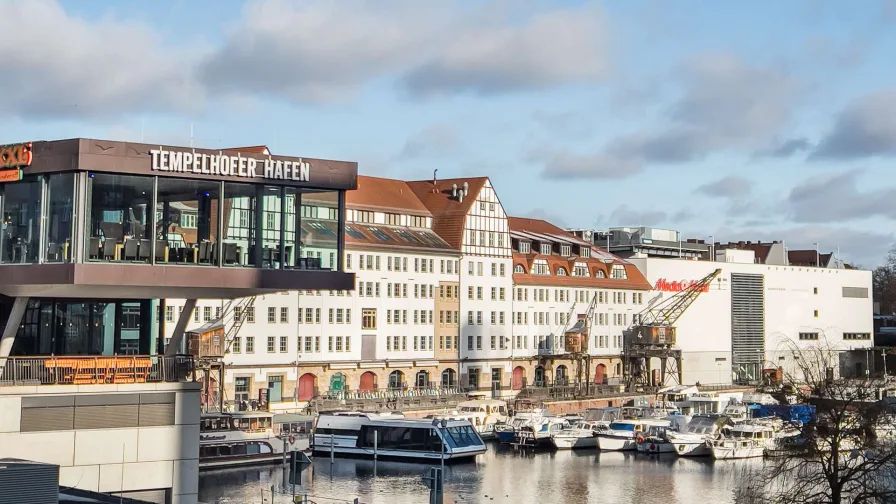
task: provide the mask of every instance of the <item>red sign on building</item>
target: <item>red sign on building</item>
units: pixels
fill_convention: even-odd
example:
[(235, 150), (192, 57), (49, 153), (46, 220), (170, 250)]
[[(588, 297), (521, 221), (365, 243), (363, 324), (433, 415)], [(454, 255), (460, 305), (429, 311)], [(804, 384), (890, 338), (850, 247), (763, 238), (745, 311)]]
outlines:
[[(696, 280), (688, 280), (670, 281), (664, 278), (659, 278), (654, 285), (654, 290), (668, 292), (679, 292), (695, 285), (700, 281)], [(709, 288), (708, 284), (700, 288), (701, 292), (708, 292)]]
[(27, 143), (13, 144), (0, 146), (0, 169), (9, 168), (20, 168), (31, 165), (32, 159), (32, 143)]

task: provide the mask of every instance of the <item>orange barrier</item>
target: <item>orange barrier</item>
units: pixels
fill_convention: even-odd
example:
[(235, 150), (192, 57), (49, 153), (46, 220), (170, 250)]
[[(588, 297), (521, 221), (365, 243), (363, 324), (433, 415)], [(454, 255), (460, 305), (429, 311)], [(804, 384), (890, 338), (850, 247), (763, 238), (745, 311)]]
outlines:
[(74, 357), (48, 358), (44, 359), (44, 365), (49, 369), (55, 369), (57, 383), (87, 384), (106, 383), (145, 383), (152, 364), (151, 358), (141, 357), (116, 357)]

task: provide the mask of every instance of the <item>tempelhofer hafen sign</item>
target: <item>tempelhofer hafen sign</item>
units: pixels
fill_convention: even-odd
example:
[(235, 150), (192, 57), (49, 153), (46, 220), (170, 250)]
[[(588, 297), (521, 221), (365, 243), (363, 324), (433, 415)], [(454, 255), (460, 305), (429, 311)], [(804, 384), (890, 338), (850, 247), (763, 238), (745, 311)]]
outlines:
[[(688, 280), (670, 281), (665, 278), (659, 278), (654, 285), (654, 290), (668, 292), (679, 292), (695, 285), (699, 283), (699, 280)], [(709, 283), (701, 288), (701, 292), (708, 292), (709, 288)]]
[(196, 152), (182, 152), (156, 149), (150, 151), (152, 162), (152, 170), (169, 172), (201, 174), (220, 177), (259, 178), (275, 180), (310, 181), (310, 164), (301, 160), (295, 161), (288, 161), (269, 158), (262, 160), (238, 155), (216, 154), (208, 154)]

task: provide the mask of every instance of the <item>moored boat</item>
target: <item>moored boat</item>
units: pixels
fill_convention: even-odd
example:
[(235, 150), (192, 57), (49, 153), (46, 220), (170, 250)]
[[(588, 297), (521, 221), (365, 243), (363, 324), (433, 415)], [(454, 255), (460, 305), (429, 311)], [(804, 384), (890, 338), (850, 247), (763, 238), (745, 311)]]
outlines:
[(586, 421), (580, 421), (567, 428), (555, 433), (550, 439), (555, 448), (560, 449), (570, 449), (593, 448), (598, 445), (597, 433), (601, 430), (597, 424)]
[(668, 427), (672, 424), (667, 420), (659, 419), (648, 419), (634, 420), (624, 419), (612, 422), (606, 431), (598, 433), (598, 442), (600, 450), (605, 451), (623, 451), (634, 450), (637, 448), (638, 436), (648, 431), (651, 426), (657, 426)]
[(485, 443), (468, 420), (430, 419), (416, 419), (395, 415), (384, 415), (372, 413), (324, 413), (319, 416), (314, 432), (312, 448), (314, 452), (356, 458), (374, 458), (406, 461), (437, 460), (453, 461), (471, 458), (486, 451)]
[[(284, 452), (303, 451), (309, 447), (309, 440), (307, 435), (310, 418), (293, 415), (287, 417), (265, 412), (234, 412), (232, 413), (206, 413), (201, 415), (199, 443), (199, 468), (204, 469), (275, 463), (283, 460)], [(282, 422), (274, 421), (278, 417), (284, 418)]]
[(552, 436), (557, 433), (570, 426), (569, 421), (562, 417), (552, 416), (545, 416), (533, 422), (520, 428), (516, 433), (514, 444), (523, 447), (535, 447), (549, 445)]
[(667, 436), (670, 427), (653, 425), (648, 427), (647, 432), (639, 434), (636, 438), (636, 448), (639, 453), (655, 454), (666, 453), (671, 453), (675, 452), (674, 446), (668, 441)]
[(743, 423), (731, 427), (730, 434), (713, 441), (709, 442), (712, 458), (719, 460), (763, 457), (766, 449), (774, 449), (776, 445), (775, 440), (775, 431), (772, 426), (764, 423)]
[(711, 452), (708, 443), (718, 437), (722, 428), (730, 424), (730, 420), (725, 415), (696, 415), (679, 432), (669, 432), (666, 437), (674, 447), (674, 451), (680, 456), (692, 457), (699, 456), (709, 456)]

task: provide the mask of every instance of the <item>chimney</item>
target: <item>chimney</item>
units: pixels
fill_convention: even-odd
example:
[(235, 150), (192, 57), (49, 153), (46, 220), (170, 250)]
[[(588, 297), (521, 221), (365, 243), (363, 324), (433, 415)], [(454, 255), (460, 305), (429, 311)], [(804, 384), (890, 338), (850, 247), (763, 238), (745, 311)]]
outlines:
[(433, 176), (433, 185), (436, 186), (437, 184), (437, 173), (438, 169), (434, 169)]
[(452, 184), (452, 197), (457, 197), (457, 184)]

